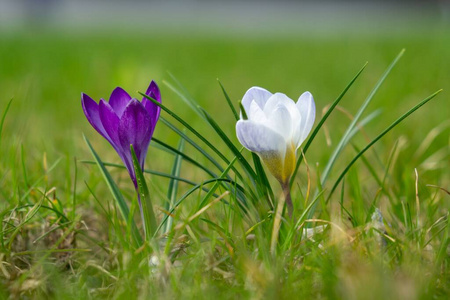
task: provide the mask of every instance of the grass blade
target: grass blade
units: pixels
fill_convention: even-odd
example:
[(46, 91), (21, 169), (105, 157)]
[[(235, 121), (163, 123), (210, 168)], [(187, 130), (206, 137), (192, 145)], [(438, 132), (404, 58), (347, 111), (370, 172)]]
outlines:
[(133, 219), (129, 224), (129, 209), (119, 189), (112, 178), (109, 172), (108, 172), (100, 158), (93, 148), (88, 139), (83, 135), (84, 139), (94, 158), (94, 159), (98, 166), (102, 175), (105, 180), (110, 191), (112, 195), (119, 207), (119, 209), (125, 222), (127, 222), (127, 226), (132, 226), (133, 239), (136, 243), (138, 245), (142, 244), (142, 238)]
[(225, 89), (219, 79), (217, 79), (218, 82), (226, 99), (229, 106), (237, 122), (238, 119), (239, 121), (239, 116), (234, 106)]
[[(182, 131), (177, 128), (171, 124), (165, 119), (161, 118), (166, 125), (173, 130), (202, 154), (208, 159), (217, 167), (219, 171), (223, 172), (223, 169), (217, 161), (213, 158), (206, 152), (196, 143), (191, 139)], [(185, 159), (188, 159), (189, 161), (203, 170), (212, 177), (216, 178), (218, 176), (207, 168), (201, 165), (196, 161), (174, 148), (160, 141), (153, 138), (156, 142), (170, 150), (172, 153), (176, 153), (180, 155)], [(236, 174), (239, 179), (243, 179), (241, 174), (233, 167), (232, 171), (233, 170)], [(231, 178), (227, 174), (227, 178), (232, 182)], [(229, 185), (227, 189), (232, 189)], [(240, 193), (240, 197), (243, 197), (242, 193)]]
[(238, 160), (249, 176), (253, 179), (256, 177), (256, 174), (250, 165), (245, 159), (240, 152), (223, 131), (220, 127), (213, 119), (204, 109), (200, 108), (200, 109), (203, 113), (206, 119), (211, 126), (216, 132), (222, 140), (238, 159)]
[(299, 218), (293, 227), (292, 225), (287, 235), (285, 240), (284, 240), (282, 248), (285, 250), (289, 248), (291, 244), (296, 232), (299, 228), (304, 222), (307, 218), (307, 217), (310, 213), (311, 209), (312, 209), (316, 206), (317, 202), (322, 195), (322, 192), (318, 194), (304, 210)]
[[(165, 148), (169, 150), (177, 155), (179, 155), (185, 160), (189, 162), (203, 170), (209, 175), (215, 177), (217, 175), (204, 166), (200, 164), (194, 159), (165, 143), (156, 138), (152, 138), (152, 140)], [(180, 135), (183, 139), (187, 141), (196, 148), (198, 148), (197, 147), (201, 149), (199, 146), (192, 141), (192, 143), (190, 143), (191, 140), (183, 133), (177, 129), (176, 133), (181, 133), (181, 135)], [(218, 168), (222, 168), (220, 166), (220, 164)]]
[(46, 176), (54, 169), (56, 168), (61, 160), (61, 158), (58, 158), (47, 170), (45, 174), (43, 175), (33, 183), (31, 184), (27, 190), (21, 197), (19, 200), (19, 203), (22, 203), (33, 191), (37, 185), (41, 183), (41, 181), (45, 181)]
[(270, 208), (273, 209), (274, 207), (273, 201), (274, 197), (274, 195), (273, 191), (262, 164), (260, 158), (257, 154), (252, 152), (252, 156), (255, 167), (256, 173), (256, 177), (258, 181), (259, 187), (258, 185), (257, 191), (263, 191), (263, 195), (262, 195), (267, 201)]
[[(144, 97), (151, 101), (156, 105), (166, 112), (184, 126), (196, 136), (219, 156), (223, 161), (229, 165), (230, 163), (228, 159), (214, 146), (203, 136), (199, 133), (186, 122), (173, 112), (160, 103), (154, 99), (142, 93), (139, 93)], [(197, 144), (184, 133), (162, 117), (160, 119), (170, 128), (175, 131), (178, 135), (182, 136), (185, 140), (193, 146), (202, 154), (207, 158), (222, 172), (224, 171), (217, 162), (201, 147)], [(243, 178), (239, 171), (232, 167), (233, 172), (235, 173), (238, 178), (242, 180)], [(178, 152), (176, 149), (172, 148), (170, 150), (174, 152)], [(241, 198), (244, 196), (240, 194)], [(207, 172), (211, 174), (208, 170)], [(227, 175), (228, 179), (230, 177)]]
[(138, 189), (138, 199), (140, 202), (141, 214), (143, 219), (145, 235), (145, 240), (150, 241), (157, 227), (156, 218), (153, 209), (149, 192), (143, 173), (136, 155), (134, 149), (132, 145), (130, 145), (134, 169), (135, 171)]
[[(176, 155), (175, 158), (171, 174), (174, 178), (173, 177), (170, 181), (168, 191), (168, 197), (169, 201), (165, 207), (168, 212), (174, 205), (176, 201), (176, 197), (178, 189), (178, 180), (174, 179), (177, 177), (179, 177), (181, 168), (182, 159), (181, 155)], [(173, 220), (172, 216), (168, 218), (165, 228), (164, 233), (166, 233), (170, 231), (172, 227)], [(178, 147), (178, 151), (183, 152), (184, 148), (185, 140), (181, 137)]]
[(23, 144), (21, 144), (20, 159), (21, 160), (22, 174), (24, 179), (25, 187), (28, 188), (30, 187), (28, 179), (26, 166), (25, 163), (25, 155), (24, 151)]
[(342, 150), (346, 146), (350, 139), (349, 137), (363, 113), (370, 103), (376, 93), (393, 68), (404, 54), (405, 50), (403, 48), (400, 52), (383, 74), (362, 105), (359, 109), (354, 118), (348, 127), (328, 162), (322, 174), (321, 182), (323, 186), (328, 177), (333, 166)]
[[(209, 154), (201, 147), (190, 138), (181, 130), (177, 128), (172, 124), (165, 119), (161, 117), (160, 120), (167, 126), (172, 130), (175, 132), (184, 139), (211, 162), (215, 167), (221, 171), (223, 171), (223, 170), (220, 164)], [(214, 176), (212, 172), (205, 167), (201, 166), (201, 168), (211, 175)], [(169, 147), (169, 149), (178, 154), (183, 155), (178, 151), (174, 148), (169, 146)], [(163, 145), (163, 143), (162, 142), (158, 140), (158, 144)], [(165, 146), (168, 146), (168, 145), (165, 144)]]
[[(309, 147), (323, 125), (338, 104), (350, 88), (366, 67), (368, 63), (366, 63), (353, 78), (343, 91), (336, 99), (329, 108), (325, 114), (321, 119), (308, 139), (304, 147), (303, 148), (303, 153), (306, 153)], [(291, 189), (293, 184), (300, 165), (302, 161), (302, 155), (298, 160), (290, 181), (290, 183)]]
[(178, 206), (184, 201), (193, 193), (199, 189), (203, 189), (204, 186), (211, 183), (221, 182), (232, 183), (236, 185), (238, 189), (239, 190), (243, 191), (243, 188), (235, 183), (226, 178), (212, 178), (200, 183), (189, 190), (184, 194), (183, 194), (163, 219), (156, 230), (155, 235), (159, 232), (167, 220), (173, 213)]
[(1, 139), (3, 127), (6, 116), (10, 108), (11, 104), (13, 100), (12, 98), (8, 103), (3, 113), (2, 118), (0, 122), (0, 147), (1, 145)]
[[(217, 180), (216, 182), (212, 188), (210, 190), (205, 196), (202, 201), (199, 207), (199, 209), (203, 208), (205, 206), (206, 202), (213, 194), (220, 184), (219, 180), (218, 182)], [(236, 155), (235, 157), (230, 163), (227, 167), (222, 173), (219, 178), (220, 179), (224, 179), (226, 178), (228, 173), (232, 167), (235, 162), (238, 158)]]
[(75, 219), (76, 209), (76, 201), (77, 183), (78, 165), (76, 157), (74, 157), (74, 178), (73, 183), (72, 202), (72, 206), (71, 219), (73, 220)]
[[(185, 121), (172, 111), (159, 102), (143, 93), (140, 92), (141, 95), (151, 101), (160, 108), (171, 116), (191, 132), (205, 144), (215, 153), (229, 166), (230, 162), (216, 147), (197, 131)], [(189, 137), (174, 126), (169, 122), (163, 118), (160, 118), (163, 122), (178, 134), (183, 137), (186, 141), (192, 145), (201, 153), (207, 158), (222, 172), (224, 171), (220, 166), (210, 155), (194, 142)], [(242, 180), (243, 178), (239, 171), (232, 167), (233, 172), (235, 173), (238, 178)], [(206, 119), (203, 113), (201, 118)], [(201, 112), (200, 108), (197, 106), (197, 110)], [(243, 195), (240, 195), (243, 201)], [(230, 177), (227, 175), (228, 179)]]
[[(207, 180), (199, 184), (188, 191), (179, 199), (167, 214), (159, 225), (155, 232), (155, 236), (156, 235), (178, 206), (190, 195), (197, 190), (201, 188), (205, 185), (214, 182), (214, 186), (208, 191), (206, 196), (203, 199), (199, 207), (200, 210), (205, 204), (208, 198), (212, 196), (219, 185), (224, 182), (233, 183), (237, 189), (243, 191), (242, 187), (241, 187), (227, 178), (225, 178), (227, 174), (238, 157), (235, 157), (232, 161), (227, 167), (224, 171), (219, 178), (215, 178)], [(239, 204), (242, 205), (242, 203)]]
[(220, 157), (224, 162), (228, 164), (230, 163), (228, 159), (213, 145), (203, 136), (196, 130), (185, 121), (176, 114), (166, 107), (154, 99), (150, 97), (145, 94), (140, 92), (141, 95), (151, 101), (156, 105), (158, 106), (176, 120), (185, 127), (204, 143)]
[(338, 178), (330, 192), (329, 197), (328, 195), (327, 201), (328, 201), (340, 182), (354, 163), (369, 149), (379, 140), (392, 129), (410, 115), (428, 102), (443, 90), (439, 90), (426, 98), (408, 111), (395, 121), (374, 139), (363, 149), (356, 155), (343, 171)]
[[(177, 181), (186, 183), (190, 185), (195, 186), (199, 184), (197, 183), (192, 181), (181, 177), (175, 176), (171, 174), (166, 173), (147, 169), (144, 169), (143, 173), (145, 173), (157, 176), (176, 180)], [(103, 162), (104, 165), (123, 169), (127, 168), (123, 165), (113, 163)], [(80, 160), (80, 162), (88, 164), (96, 164), (96, 162), (92, 161), (84, 160)], [(203, 189), (205, 192), (209, 191), (208, 189), (204, 188)], [(219, 195), (215, 195), (215, 197), (219, 197)]]
[[(180, 89), (178, 89), (175, 87), (170, 83), (166, 81), (163, 82), (172, 90), (190, 107), (199, 117), (203, 118), (201, 111), (200, 111), (197, 103), (196, 102), (189, 93), (187, 89), (178, 81), (174, 75), (169, 72), (169, 75), (172, 79), (178, 86)], [(181, 88), (182, 91), (180, 91)]]
[[(270, 206), (272, 206), (269, 196), (273, 198), (273, 192), (269, 182), (260, 161), (259, 157), (253, 152), (252, 155), (255, 165), (257, 172), (255, 172), (251, 166), (243, 156), (241, 153), (231, 141), (229, 138), (211, 116), (204, 109), (200, 108), (208, 122), (227, 146), (238, 159), (239, 162), (244, 169), (254, 185), (255, 181), (258, 184), (257, 191), (263, 191), (261, 197), (266, 198), (266, 199)], [(231, 168), (241, 180), (242, 176), (237, 172), (235, 168)]]

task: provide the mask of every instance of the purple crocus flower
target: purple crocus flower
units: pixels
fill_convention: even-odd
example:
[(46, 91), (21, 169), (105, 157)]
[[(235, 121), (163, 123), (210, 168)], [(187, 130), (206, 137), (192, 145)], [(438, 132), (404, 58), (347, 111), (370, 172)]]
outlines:
[[(141, 102), (136, 99), (131, 97), (126, 91), (118, 86), (112, 93), (108, 102), (103, 99), (97, 104), (93, 99), (82, 92), (81, 99), (83, 110), (88, 120), (95, 130), (101, 134), (114, 148), (124, 163), (135, 186), (137, 189), (137, 183), (130, 148), (132, 144), (138, 160), (140, 164), (141, 169), (143, 169), (148, 147), (160, 114), (160, 107), (144, 97)], [(152, 80), (145, 94), (161, 103), (161, 98), (160, 91), (156, 83)]]

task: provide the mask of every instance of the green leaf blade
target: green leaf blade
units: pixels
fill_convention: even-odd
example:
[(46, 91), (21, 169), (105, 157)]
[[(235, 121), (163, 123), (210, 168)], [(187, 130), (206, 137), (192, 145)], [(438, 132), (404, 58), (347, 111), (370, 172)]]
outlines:
[[(317, 125), (308, 139), (303, 149), (303, 153), (306, 154), (307, 151), (315, 137), (318, 133), (322, 127), (325, 122), (345, 95), (350, 88), (366, 67), (367, 62), (358, 72), (352, 79), (348, 85), (344, 89), (341, 93), (335, 100), (321, 119)], [(298, 160), (292, 176), (290, 180), (290, 186), (292, 187), (293, 184), (300, 165), (302, 161), (302, 156)]]
[(142, 243), (142, 238), (133, 219), (130, 224), (129, 219), (129, 209), (119, 189), (113, 180), (110, 174), (107, 170), (105, 166), (98, 155), (95, 151), (87, 138), (83, 135), (84, 139), (94, 158), (94, 159), (98, 166), (102, 175), (106, 182), (108, 187), (112, 194), (114, 199), (118, 205), (123, 218), (127, 224), (127, 226), (132, 226), (132, 231), (133, 239), (138, 246)]
[(352, 160), (342, 172), (336, 181), (331, 190), (327, 200), (329, 200), (331, 196), (336, 189), (340, 182), (355, 162), (369, 149), (379, 140), (391, 130), (410, 115), (431, 100), (443, 90), (439, 90), (434, 93), (423, 100), (400, 117), (396, 120), (375, 138), (355, 156)]
[(142, 171), (138, 160), (132, 145), (130, 145), (131, 155), (132, 153), (133, 166), (135, 171), (138, 189), (138, 198), (140, 202), (140, 207), (144, 225), (145, 239), (147, 242), (151, 240), (155, 231), (157, 227), (156, 217), (155, 216), (152, 205), (149, 191)]
[[(169, 183), (168, 194), (167, 196), (169, 200), (166, 205), (166, 210), (169, 211), (175, 205), (178, 188), (178, 181), (176, 178), (180, 176), (182, 157), (181, 155), (175, 155), (174, 163), (171, 174), (173, 176)], [(164, 233), (168, 233), (171, 230), (173, 222), (173, 217), (169, 215), (165, 228)], [(178, 147), (178, 151), (182, 153), (184, 149), (185, 140), (181, 137)]]

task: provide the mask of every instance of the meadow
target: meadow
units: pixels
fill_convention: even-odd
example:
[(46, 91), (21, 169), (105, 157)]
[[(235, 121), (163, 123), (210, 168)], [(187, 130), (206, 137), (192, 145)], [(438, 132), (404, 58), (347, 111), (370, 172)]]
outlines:
[[(429, 30), (364, 34), (341, 32), (331, 35), (300, 33), (289, 36), (193, 35), (114, 31), (20, 30), (0, 33), (0, 112), (2, 116), (0, 136), (0, 211), (2, 219), (0, 242), (0, 294), (2, 298), (83, 299), (96, 298), (261, 299), (265, 298), (376, 299), (445, 299), (449, 296), (448, 223), (449, 193), (449, 124), (450, 36), (447, 28), (430, 25)], [(276, 180), (267, 172), (273, 196), (262, 194), (251, 202), (249, 212), (243, 212), (238, 202), (237, 182), (247, 189), (248, 179), (238, 177), (239, 169), (228, 174), (236, 185), (202, 183), (213, 177), (198, 165), (219, 176), (235, 158), (235, 154), (211, 125), (197, 111), (193, 100), (203, 107), (235, 146), (241, 149), (235, 133), (236, 120), (217, 79), (219, 79), (236, 110), (243, 95), (251, 86), (261, 86), (272, 92), (282, 92), (295, 100), (306, 90), (314, 96), (317, 112), (315, 126), (363, 67), (361, 72), (312, 141), (293, 183), (294, 220), (284, 219), (276, 252), (270, 249), (274, 204), (282, 196)], [(171, 215), (172, 227), (147, 244), (133, 245), (130, 231), (84, 139), (84, 134), (107, 167), (131, 209), (137, 209), (134, 188), (115, 151), (88, 123), (81, 108), (80, 95), (83, 91), (95, 100), (107, 98), (117, 85), (139, 99), (151, 80), (155, 80), (161, 89), (162, 103), (217, 148), (219, 155), (182, 124), (163, 111), (155, 132), (150, 146), (145, 166), (150, 172), (145, 175), (158, 223), (168, 215), (167, 204), (179, 199), (196, 184), (200, 186), (181, 202)], [(407, 49), (379, 87), (355, 127), (353, 138), (346, 142), (325, 180), (320, 179), (336, 148), (361, 106), (402, 49)], [(361, 150), (403, 114), (440, 89), (445, 89), (392, 129), (353, 164), (334, 192), (329, 194), (342, 171)], [(244, 148), (242, 155), (253, 168), (252, 154)], [(136, 210), (133, 218), (142, 233), (142, 223)], [(180, 143), (183, 134), (194, 142)], [(212, 159), (197, 149), (198, 144)]]

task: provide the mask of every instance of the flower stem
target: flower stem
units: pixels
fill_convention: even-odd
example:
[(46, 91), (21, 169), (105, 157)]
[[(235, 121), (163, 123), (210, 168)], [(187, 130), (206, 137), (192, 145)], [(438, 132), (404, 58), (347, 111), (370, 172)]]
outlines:
[(287, 209), (290, 220), (292, 217), (293, 209), (293, 205), (291, 197), (289, 181), (281, 184), (283, 191), (284, 197), (281, 198), (277, 205), (274, 217), (273, 230), (272, 229), (271, 244), (270, 250), (273, 255), (277, 254), (276, 253), (276, 246), (278, 242), (279, 233), (281, 225), (282, 217), (285, 204), (287, 205)]
[(293, 210), (293, 205), (291, 197), (291, 192), (289, 182), (287, 183), (282, 185), (283, 192), (286, 204), (289, 217), (292, 218)]
[(285, 202), (285, 198), (281, 198), (278, 202), (274, 216), (273, 226), (271, 238), (271, 243), (270, 250), (272, 255), (276, 255), (276, 247), (278, 242), (278, 238), (281, 225), (283, 209), (284, 209)]

